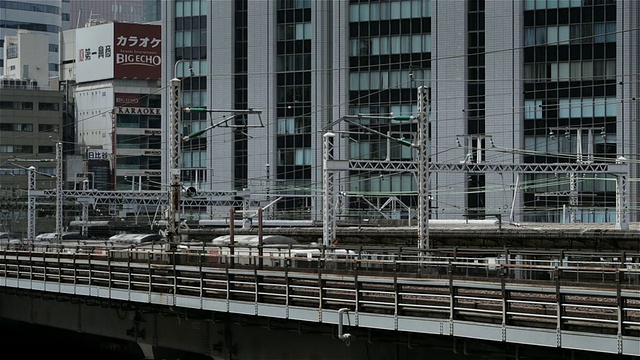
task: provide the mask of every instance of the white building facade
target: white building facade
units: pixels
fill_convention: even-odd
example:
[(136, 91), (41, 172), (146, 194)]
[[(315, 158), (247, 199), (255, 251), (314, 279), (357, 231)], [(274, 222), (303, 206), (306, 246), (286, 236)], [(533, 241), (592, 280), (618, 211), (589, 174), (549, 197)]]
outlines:
[(161, 188), (161, 97), (158, 86), (160, 76), (162, 43), (159, 25), (145, 24), (112, 23), (76, 29), (75, 38), (76, 47), (75, 58), (76, 87), (75, 92), (77, 140), (87, 161), (108, 159), (111, 171), (106, 181), (108, 189), (157, 190)]

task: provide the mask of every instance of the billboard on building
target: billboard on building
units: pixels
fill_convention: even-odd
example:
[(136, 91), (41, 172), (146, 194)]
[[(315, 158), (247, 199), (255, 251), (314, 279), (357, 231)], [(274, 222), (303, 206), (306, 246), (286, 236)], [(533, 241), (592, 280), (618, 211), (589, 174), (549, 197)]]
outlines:
[(126, 78), (149, 79), (157, 80), (161, 78), (162, 53), (161, 44), (161, 25), (153, 25), (122, 23), (116, 23), (114, 28), (115, 56), (115, 62), (114, 77), (118, 79)]
[(78, 83), (110, 79), (151, 79), (155, 80), (161, 78), (161, 25), (120, 23), (111, 23), (78, 29), (76, 35), (76, 79)]
[(102, 25), (77, 29), (75, 58), (76, 64), (76, 81), (80, 83), (113, 78), (113, 28), (115, 24), (111, 23)]

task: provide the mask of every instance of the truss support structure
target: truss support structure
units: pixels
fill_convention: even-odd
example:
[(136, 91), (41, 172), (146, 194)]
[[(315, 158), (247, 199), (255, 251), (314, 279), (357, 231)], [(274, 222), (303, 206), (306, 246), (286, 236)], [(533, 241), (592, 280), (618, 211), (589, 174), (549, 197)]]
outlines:
[(177, 78), (173, 78), (170, 82), (170, 108), (171, 118), (169, 122), (169, 134), (170, 138), (169, 143), (169, 174), (170, 178), (169, 201), (167, 212), (167, 238), (169, 245), (172, 249), (179, 240), (180, 194), (181, 190), (180, 157), (180, 148), (181, 142), (180, 129), (181, 109), (180, 105), (181, 89), (181, 80)]
[(418, 172), (417, 176), (418, 182), (418, 247), (421, 249), (428, 249), (432, 247), (429, 238), (428, 218), (429, 220), (429, 149), (430, 145), (429, 138), (429, 104), (430, 102), (429, 95), (430, 88), (421, 85), (418, 89), (418, 147), (417, 145)]
[[(420, 173), (423, 181), (428, 181), (428, 174), (439, 172), (472, 172), (485, 173), (496, 172), (521, 174), (528, 173), (552, 174), (563, 173), (581, 173), (608, 174), (616, 176), (616, 219), (615, 228), (621, 230), (628, 230), (629, 226), (627, 188), (629, 165), (621, 162), (611, 163), (541, 163), (509, 164), (487, 163), (434, 163), (426, 161), (427, 171), (414, 161), (390, 161), (384, 162), (372, 160), (361, 160), (357, 159), (345, 160), (338, 160), (329, 155), (333, 145), (325, 138), (323, 145), (323, 192), (324, 196), (323, 213), (323, 240), (325, 244), (336, 235), (335, 210), (336, 201), (335, 194), (335, 173), (342, 171), (371, 171), (396, 173), (405, 172)], [(419, 224), (423, 221), (427, 222), (420, 227), (420, 239), (428, 238), (428, 217), (422, 214), (428, 214), (428, 208), (425, 208), (419, 216)], [(423, 199), (420, 205), (424, 204), (428, 207), (428, 192), (422, 190), (419, 199)], [(422, 246), (426, 249), (430, 244), (423, 244), (419, 243), (418, 246)], [(514, 190), (518, 192), (518, 187)]]
[[(590, 173), (602, 175), (608, 174), (616, 177), (616, 229), (627, 230), (629, 226), (628, 209), (628, 195), (627, 186), (629, 170), (629, 165), (621, 162), (614, 163), (536, 163), (514, 164), (482, 163), (429, 163), (429, 173), (440, 172), (497, 172), (522, 174), (527, 173), (542, 173), (546, 174), (569, 173)], [(348, 170), (359, 171), (369, 171), (374, 170), (378, 171), (399, 172), (403, 171), (412, 172), (417, 172), (416, 163), (411, 161), (394, 161), (383, 163), (371, 160), (348, 160)]]
[(627, 182), (628, 180), (626, 175), (618, 174), (616, 177), (616, 229), (625, 230), (629, 230), (629, 224), (627, 196)]
[(61, 141), (56, 144), (56, 239), (58, 242), (62, 242), (63, 232), (63, 190), (64, 186), (63, 175), (63, 147)]
[(36, 168), (33, 166), (29, 166), (29, 175), (28, 179), (29, 183), (28, 190), (28, 206), (27, 239), (29, 241), (34, 241), (36, 234), (36, 199), (34, 195), (36, 188)]
[[(88, 235), (88, 225), (89, 215), (88, 217), (89, 211), (89, 202), (87, 201), (82, 201), (82, 221), (81, 234), (85, 239)], [(87, 191), (89, 183), (89, 182), (87, 178), (86, 178), (84, 179), (83, 180), (83, 190)]]
[(323, 136), (323, 222), (323, 246), (330, 247), (335, 239), (336, 235), (336, 214), (335, 181), (337, 167), (331, 165), (334, 161), (334, 147), (335, 133), (331, 132), (326, 132)]

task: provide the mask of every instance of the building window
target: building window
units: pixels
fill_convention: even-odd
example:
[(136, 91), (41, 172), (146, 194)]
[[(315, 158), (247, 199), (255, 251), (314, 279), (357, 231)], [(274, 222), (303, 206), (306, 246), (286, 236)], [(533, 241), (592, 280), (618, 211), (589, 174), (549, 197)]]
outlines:
[(41, 132), (55, 132), (55, 133), (59, 132), (59, 125), (57, 124), (39, 124), (38, 127), (38, 131)]
[(59, 105), (58, 103), (40, 102), (39, 105), (38, 109), (41, 111), (59, 111)]
[(311, 133), (311, 119), (308, 117), (299, 117), (297, 118), (279, 118), (277, 130), (279, 135), (294, 134), (298, 134)]
[(0, 130), (3, 131), (7, 131), (26, 132), (33, 132), (33, 124), (8, 123), (0, 123)]
[(45, 146), (38, 146), (38, 153), (55, 153), (55, 146), (43, 145)]
[(294, 149), (278, 149), (278, 165), (283, 166), (291, 165), (302, 166), (307, 165), (311, 165), (311, 148), (296, 148)]
[(0, 153), (33, 153), (33, 146), (29, 145), (0, 145)]

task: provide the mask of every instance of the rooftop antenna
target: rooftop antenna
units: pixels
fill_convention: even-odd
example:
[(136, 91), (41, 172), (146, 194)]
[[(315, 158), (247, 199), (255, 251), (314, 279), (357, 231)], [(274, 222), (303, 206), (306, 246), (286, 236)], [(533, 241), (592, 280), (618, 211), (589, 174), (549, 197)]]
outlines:
[(78, 11), (78, 16), (76, 24), (76, 30), (79, 26), (79, 24), (82, 12), (82, 7), (80, 7)]

